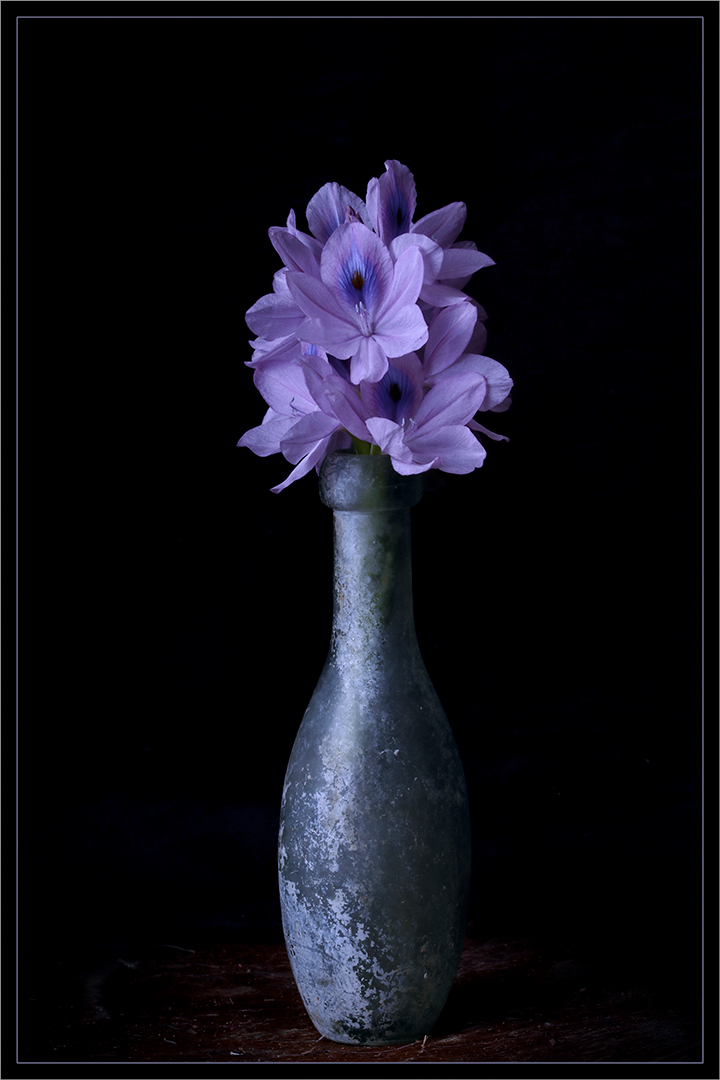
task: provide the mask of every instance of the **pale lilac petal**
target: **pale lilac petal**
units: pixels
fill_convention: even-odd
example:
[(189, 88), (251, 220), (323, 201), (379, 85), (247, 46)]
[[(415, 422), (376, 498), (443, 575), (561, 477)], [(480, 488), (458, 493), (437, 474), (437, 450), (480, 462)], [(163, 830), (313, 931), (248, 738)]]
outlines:
[(308, 341), (300, 341), (301, 353), (305, 364), (322, 375), (329, 374), (332, 370), (330, 363), (329, 365), (328, 357), (324, 349)]
[(348, 383), (343, 383), (341, 380), (330, 388), (328, 396), (334, 412), (344, 429), (354, 436), (364, 441), (369, 441), (370, 437), (366, 424), (369, 414), (359, 398), (355, 395)]
[(452, 280), (471, 277), (478, 269), (486, 266), (495, 265), (494, 261), (487, 255), (477, 250), (474, 244), (470, 246), (458, 245), (444, 249), (442, 269), (438, 276), (442, 280)]
[(302, 242), (299, 236), (290, 232), (287, 228), (273, 227), (268, 230), (271, 242), (288, 269), (306, 273), (319, 279), (320, 273), (319, 263), (316, 256), (308, 246)]
[(310, 231), (324, 245), (336, 229), (347, 222), (347, 208), (350, 207), (361, 220), (369, 224), (368, 213), (364, 201), (346, 188), (332, 181), (323, 186), (312, 198), (308, 204), (306, 214)]
[(382, 347), (388, 357), (393, 357), (417, 350), (427, 341), (428, 333), (428, 328), (421, 311), (417, 305), (409, 305), (395, 312), (391, 318), (383, 322), (381, 329), (374, 334), (374, 338)]
[(318, 407), (329, 416), (336, 418), (349, 432), (358, 438), (367, 441), (369, 437), (364, 422), (371, 413), (361, 399), (356, 388), (331, 369), (323, 375), (309, 368), (305, 373), (308, 390)]
[(385, 375), (379, 382), (371, 383), (364, 382), (361, 386), (361, 395), (368, 416), (384, 417), (398, 423), (414, 415), (422, 402), (424, 395), (424, 377), (423, 366), (414, 352), (391, 360)]
[(338, 301), (334, 292), (322, 281), (298, 272), (289, 272), (286, 279), (289, 290), (297, 306), (308, 318), (321, 320), (330, 315), (356, 327), (355, 321), (349, 317), (344, 307)]
[(357, 349), (352, 355), (350, 372), (352, 383), (357, 385), (365, 380), (375, 382), (382, 378), (387, 370), (388, 364), (388, 356), (385, 350), (374, 337), (361, 337)]
[(486, 411), (503, 403), (512, 389), (513, 381), (504, 366), (488, 357), (466, 354), (453, 364), (447, 371), (447, 375), (468, 372), (477, 372), (487, 380), (487, 394), (481, 406), (479, 406), (480, 411)]
[(472, 304), (468, 303), (441, 308), (431, 321), (423, 360), (426, 378), (436, 375), (458, 359), (465, 350), (471, 338), (477, 318), (477, 311)]
[(236, 444), (240, 447), (246, 447), (258, 456), (268, 456), (280, 452), (280, 443), (290, 429), (296, 421), (294, 417), (278, 417), (269, 411), (274, 418), (264, 422), (259, 426), (248, 430)]
[[(392, 317), (396, 311), (409, 305), (415, 305), (424, 280), (424, 266), (423, 255), (418, 246), (413, 244), (400, 253), (394, 265), (393, 271), (392, 286), (386, 298), (385, 302), (376, 314), (376, 323)], [(419, 346), (408, 346), (407, 352)]]
[(402, 460), (408, 463), (412, 463), (412, 453), (403, 441), (403, 427), (388, 419), (379, 417), (370, 417), (366, 425), (371, 434), (374, 443), (379, 446), (382, 451), (392, 456), (394, 460)]
[(414, 460), (432, 460), (441, 471), (458, 474), (468, 473), (481, 466), (486, 455), (485, 449), (466, 426), (444, 426), (439, 428), (425, 429), (410, 436), (406, 435), (406, 440), (412, 451)]
[(287, 281), (287, 276), (289, 272), (287, 267), (283, 266), (280, 270), (276, 271), (273, 277), (273, 292), (282, 298), (288, 301), (293, 300)]
[(360, 347), (365, 338), (357, 328), (353, 328), (340, 321), (334, 321), (327, 315), (324, 320), (308, 320), (301, 329), (303, 336), (309, 336), (320, 343), (330, 353), (343, 360), (349, 360)]
[(246, 312), (246, 322), (250, 330), (262, 338), (271, 339), (288, 336), (296, 332), (304, 320), (304, 314), (297, 303), (272, 293), (264, 296)]
[(290, 336), (268, 341), (260, 338), (250, 342), (254, 351), (252, 360), (245, 362), (247, 366), (254, 369), (275, 360), (289, 361), (298, 359), (301, 354), (299, 341), (295, 333)]
[(417, 246), (422, 254), (423, 262), (423, 284), (432, 284), (438, 276), (441, 270), (444, 256), (443, 249), (428, 237), (421, 234), (411, 233), (406, 233), (395, 238), (388, 247), (393, 261), (397, 262), (400, 255), (408, 246)]
[(484, 308), (476, 301), (469, 297), (469, 301), (474, 306), (477, 312), (477, 321), (475, 325), (473, 333), (466, 347), (466, 352), (480, 355), (484, 354), (488, 334), (484, 323), (488, 316)]
[(466, 219), (467, 210), (464, 202), (454, 202), (423, 217), (411, 227), (411, 233), (421, 233), (428, 236), (443, 248), (448, 247), (455, 242), (462, 229)]
[(372, 178), (369, 182), (367, 188), (365, 201), (370, 221), (370, 227), (378, 231), (377, 223), (379, 214), (380, 200), (380, 187), (378, 178)]
[(304, 375), (304, 368), (302, 362), (276, 360), (258, 367), (254, 374), (254, 384), (270, 407), (280, 415), (295, 417), (314, 410), (316, 406), (308, 390)]
[(492, 407), (490, 410), (496, 413), (502, 413), (508, 410), (512, 404), (512, 394), (510, 393), (502, 402), (497, 405)]
[(304, 459), (295, 467), (286, 479), (281, 484), (274, 486), (269, 490), (273, 493), (279, 493), (291, 484), (311, 471), (316, 464), (323, 459), (328, 451), (330, 440), (326, 438), (321, 440), (315, 445)]
[(401, 475), (413, 475), (426, 472), (433, 468), (439, 467), (439, 457), (425, 462), (419, 462), (413, 459), (407, 461), (403, 458), (392, 456), (393, 469)]
[(335, 419), (318, 410), (303, 416), (297, 421), (282, 440), (280, 447), (281, 451), (287, 460), (294, 464), (311, 451), (317, 442), (330, 436), (339, 426), (339, 422)]
[(375, 443), (383, 452), (391, 457), (394, 470), (403, 475), (410, 475), (424, 472), (437, 465), (436, 461), (432, 459), (421, 461), (417, 461), (404, 441), (405, 429), (396, 423), (386, 418), (374, 417), (367, 420), (367, 426)]
[(467, 302), (468, 298), (467, 294), (453, 286), (436, 282), (429, 285), (423, 285), (420, 294), (420, 299), (432, 307), (442, 307), (457, 304), (461, 304)]
[(474, 298), (468, 297), (468, 301), (473, 304), (476, 309), (477, 313), (478, 321), (483, 322), (488, 319), (488, 315), (486, 311), (483, 306), (478, 303)]
[(438, 378), (437, 383), (428, 391), (414, 419), (418, 427), (426, 425), (433, 428), (450, 425), (464, 425), (480, 409), (487, 390), (487, 383), (483, 376), (473, 371), (468, 371), (457, 374), (445, 373)]
[(303, 339), (310, 340), (329, 352), (343, 359), (349, 358), (357, 348), (363, 335), (351, 313), (340, 305), (331, 291), (324, 283), (302, 274), (290, 273), (288, 277), (288, 285), (300, 309), (308, 316), (308, 321), (302, 327)]
[(496, 441), (509, 441), (508, 437), (491, 431), (474, 420), (470, 420), (467, 426), (473, 430), (478, 431)]
[(321, 279), (332, 293), (337, 302), (357, 320), (357, 311), (362, 306), (372, 321), (384, 305), (393, 281), (393, 264), (387, 249), (378, 237), (365, 225), (355, 222), (337, 228), (326, 243), (321, 260)]
[(416, 205), (416, 188), (413, 175), (407, 167), (395, 160), (385, 161), (386, 173), (378, 179), (371, 180), (368, 186), (366, 201), (368, 212), (372, 225), (380, 238), (388, 245), (396, 236), (409, 232)]
[(323, 244), (313, 237), (297, 229), (296, 222), (295, 212), (291, 209), (288, 215), (287, 222), (287, 230), (309, 248), (314, 255), (319, 265), (319, 262), (322, 251)]

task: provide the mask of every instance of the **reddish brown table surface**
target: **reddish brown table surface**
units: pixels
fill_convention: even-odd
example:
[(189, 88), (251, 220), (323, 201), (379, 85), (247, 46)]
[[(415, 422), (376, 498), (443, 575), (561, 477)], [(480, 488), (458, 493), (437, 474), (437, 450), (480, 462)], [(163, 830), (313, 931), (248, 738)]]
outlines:
[(407, 1045), (381, 1048), (344, 1046), (320, 1037), (303, 1009), (283, 944), (220, 944), (166, 943), (83, 954), (49, 949), (44, 952), (45, 970), (24, 971), (21, 983), (18, 1060), (22, 1062), (404, 1062), (700, 1062), (702, 1058), (701, 986), (692, 980), (681, 986), (619, 971), (611, 964), (579, 958), (566, 948), (533, 939), (495, 939), (467, 940), (457, 977), (444, 1012), (427, 1038)]

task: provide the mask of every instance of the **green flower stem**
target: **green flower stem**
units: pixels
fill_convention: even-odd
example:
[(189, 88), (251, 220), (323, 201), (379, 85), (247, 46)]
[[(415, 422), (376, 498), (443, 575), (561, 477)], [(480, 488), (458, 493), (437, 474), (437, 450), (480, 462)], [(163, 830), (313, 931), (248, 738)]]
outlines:
[(352, 435), (352, 441), (356, 454), (373, 455), (381, 455), (382, 452), (379, 446), (359, 439)]

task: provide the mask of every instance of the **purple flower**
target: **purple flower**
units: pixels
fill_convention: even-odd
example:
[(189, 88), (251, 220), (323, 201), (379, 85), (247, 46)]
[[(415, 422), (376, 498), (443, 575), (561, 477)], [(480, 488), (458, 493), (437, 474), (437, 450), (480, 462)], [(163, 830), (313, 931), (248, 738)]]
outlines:
[(485, 266), (494, 265), (493, 260), (478, 250), (472, 241), (456, 242), (465, 222), (467, 211), (464, 203), (456, 202), (423, 217), (416, 223), (412, 222), (416, 206), (416, 188), (412, 173), (398, 161), (389, 160), (385, 162), (386, 174), (369, 182), (366, 196), (367, 212), (372, 226), (377, 234), (390, 249), (394, 257), (410, 243), (418, 244), (424, 254), (425, 274), (420, 299), (426, 306), (442, 306), (461, 302), (467, 298), (461, 291), (475, 271)]
[(365, 203), (355, 194), (337, 183), (328, 183), (313, 196), (306, 209), (306, 215), (311, 233), (324, 245), (338, 226), (353, 220), (359, 220), (369, 224), (369, 219)]
[[(296, 333), (304, 321), (305, 315), (298, 306), (287, 285), (287, 275), (288, 271), (284, 269), (275, 274), (273, 280), (273, 292), (262, 297), (246, 312), (246, 322), (251, 331), (257, 334), (262, 341), (271, 341), (285, 337), (293, 337), (297, 341)], [(252, 343), (256, 348), (258, 343)]]
[(238, 442), (237, 446), (249, 448), (260, 457), (280, 452), (288, 461), (297, 466), (283, 482), (270, 490), (277, 494), (295, 480), (300, 478), (321, 462), (326, 455), (336, 450), (349, 448), (351, 441), (337, 419), (321, 411), (308, 389), (306, 378), (309, 371), (321, 378), (333, 372), (327, 359), (312, 346), (297, 344), (298, 359), (292, 360), (269, 360), (256, 370), (254, 376), (255, 384), (269, 406), (261, 425), (247, 431)]
[(471, 242), (458, 240), (467, 214), (465, 203), (453, 202), (413, 222), (417, 201), (414, 175), (397, 160), (387, 160), (384, 175), (369, 182), (365, 201), (337, 183), (327, 183), (313, 196), (305, 209), (310, 233), (299, 230), (292, 209), (285, 226), (270, 228), (269, 236), (284, 265), (273, 277), (273, 290), (249, 309), (245, 320), (257, 338), (252, 342), (254, 382), (269, 406), (261, 424), (245, 433), (239, 443), (262, 456), (280, 452), (296, 468), (272, 491), (281, 491), (337, 449), (387, 453), (400, 474), (420, 473), (432, 468), (463, 474), (482, 465), (486, 453), (477, 436), (505, 439), (482, 426), (475, 417), (481, 412), (507, 410), (513, 380), (501, 364), (484, 355), (487, 338), (484, 309), (463, 291), (475, 271), (493, 262)]
[(435, 468), (451, 473), (467, 473), (482, 465), (486, 452), (478, 440), (466, 426), (481, 406), (487, 390), (486, 381), (482, 375), (469, 371), (446, 377), (429, 390), (413, 415), (407, 414), (399, 421), (379, 416), (370, 417), (365, 424), (381, 451), (391, 456), (395, 470), (402, 475), (422, 472)]
[[(509, 396), (513, 383), (506, 369), (494, 359), (468, 351), (476, 343), (483, 342), (487, 337), (484, 326), (480, 324), (482, 332), (479, 336), (475, 330), (480, 312), (473, 304), (467, 302), (439, 309), (430, 323), (428, 340), (424, 349), (424, 370), (426, 385), (431, 386), (446, 377), (460, 372), (473, 371), (485, 378), (487, 385), (487, 393), (478, 411), (505, 411), (504, 403)], [(504, 438), (487, 432), (494, 438)], [(475, 430), (486, 430), (475, 426)]]
[(423, 280), (423, 262), (419, 249), (414, 245), (402, 252), (394, 264), (384, 244), (366, 225), (355, 222), (339, 226), (332, 234), (323, 248), (320, 264), (320, 281), (306, 273), (289, 272), (287, 279), (289, 290), (308, 318), (298, 332), (304, 340), (310, 340), (341, 359), (351, 358), (350, 377), (355, 384), (365, 380), (376, 381), (383, 377), (390, 357), (402, 355), (422, 345), (427, 337), (427, 325), (416, 303)]
[(486, 266), (494, 265), (494, 260), (478, 250), (472, 241), (455, 242), (466, 221), (467, 209), (463, 202), (455, 202), (425, 216), (411, 226), (411, 234), (427, 236), (443, 249), (443, 260), (435, 281), (426, 286), (422, 299), (433, 306), (443, 306), (468, 300), (462, 289), (476, 270)]
[(394, 160), (389, 160), (385, 162), (386, 173), (382, 176), (371, 180), (368, 185), (366, 199), (368, 214), (373, 228), (382, 241), (387, 244), (400, 235), (409, 232), (416, 205), (416, 189), (413, 175), (407, 167)]

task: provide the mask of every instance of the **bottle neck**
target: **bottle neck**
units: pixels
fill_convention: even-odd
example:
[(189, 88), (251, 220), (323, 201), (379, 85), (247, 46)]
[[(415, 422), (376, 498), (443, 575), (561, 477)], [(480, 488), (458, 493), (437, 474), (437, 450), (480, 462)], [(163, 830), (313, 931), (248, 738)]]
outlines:
[(334, 511), (334, 586), (332, 650), (338, 659), (379, 660), (386, 655), (417, 651), (413, 611), (410, 527), (410, 509), (374, 512)]

